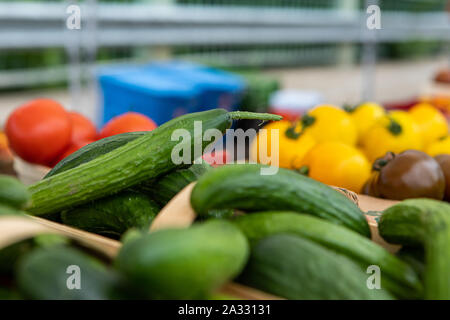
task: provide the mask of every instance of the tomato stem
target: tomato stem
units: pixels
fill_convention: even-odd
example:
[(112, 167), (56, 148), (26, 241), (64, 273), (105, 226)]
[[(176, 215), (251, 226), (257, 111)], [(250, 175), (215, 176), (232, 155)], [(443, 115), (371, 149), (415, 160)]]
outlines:
[(349, 113), (351, 113), (355, 111), (358, 107), (358, 105), (354, 106), (353, 106), (349, 104), (344, 104), (342, 108), (343, 108), (343, 110)]
[(375, 171), (379, 171), (393, 159), (395, 158), (395, 154), (392, 152), (387, 152), (383, 157), (376, 160), (375, 161), (372, 167), (373, 170)]
[(295, 140), (299, 138), (302, 132), (303, 131), (299, 132), (295, 130), (297, 127), (297, 122), (293, 122), (291, 126), (285, 131), (285, 135), (287, 138)]
[(303, 165), (305, 166), (302, 166), (296, 170), (299, 173), (303, 175), (308, 176), (309, 174), (309, 167), (307, 165)]
[(398, 135), (402, 133), (402, 128), (400, 124), (396, 121), (394, 119), (390, 118), (390, 122), (388, 126), (388, 130), (394, 135)]
[(313, 125), (316, 119), (316, 118), (307, 114), (306, 114), (301, 118), (302, 130), (303, 130), (312, 125)]

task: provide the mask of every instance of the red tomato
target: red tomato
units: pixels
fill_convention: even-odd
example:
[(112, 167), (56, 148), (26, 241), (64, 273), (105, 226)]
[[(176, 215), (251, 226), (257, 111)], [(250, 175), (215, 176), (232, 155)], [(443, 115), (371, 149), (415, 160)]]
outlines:
[(88, 140), (95, 140), (97, 135), (97, 131), (95, 125), (88, 118), (81, 114), (76, 112), (70, 111), (69, 115), (72, 122), (72, 142)]
[(66, 150), (58, 157), (56, 159), (53, 163), (52, 167), (71, 154), (85, 146), (95, 141), (96, 140), (78, 140), (80, 141), (72, 142)]
[(70, 143), (72, 127), (69, 115), (58, 102), (48, 99), (35, 99), (19, 107), (12, 112), (8, 118), (6, 123), (5, 130), (12, 150), (19, 156), (26, 161), (43, 165), (47, 165), (53, 161)]
[(222, 151), (218, 151), (216, 156), (216, 152), (209, 153), (205, 154), (202, 156), (203, 160), (209, 164), (214, 167), (228, 163), (228, 156), (226, 151), (224, 150)]
[(100, 134), (100, 138), (104, 138), (110, 136), (128, 132), (145, 131), (150, 131), (156, 128), (157, 126), (153, 120), (142, 114), (134, 112), (129, 112), (113, 118), (102, 128)]

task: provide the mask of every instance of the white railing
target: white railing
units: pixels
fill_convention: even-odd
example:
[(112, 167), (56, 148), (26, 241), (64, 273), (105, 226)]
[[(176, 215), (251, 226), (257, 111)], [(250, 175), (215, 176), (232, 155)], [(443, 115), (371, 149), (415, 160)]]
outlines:
[(95, 0), (88, 0), (81, 7), (82, 26), (80, 30), (69, 30), (65, 27), (67, 3), (0, 2), (0, 50), (57, 47), (65, 48), (73, 68), (60, 67), (46, 70), (19, 70), (4, 72), (0, 71), (0, 88), (63, 80), (68, 78), (71, 83), (82, 72), (74, 70), (80, 59), (78, 50), (83, 47), (92, 59), (86, 62), (92, 66), (96, 50), (101, 47), (173, 46), (184, 45), (298, 44), (361, 43), (370, 48), (362, 51), (364, 55), (367, 51), (368, 58), (362, 61), (371, 61), (371, 47), (377, 42), (394, 42), (415, 39), (437, 40), (450, 42), (450, 15), (445, 12), (418, 13), (394, 12), (381, 12), (382, 29), (368, 31), (366, 27), (367, 14), (361, 11), (343, 8), (329, 9), (312, 9), (214, 6), (127, 4), (97, 4)]

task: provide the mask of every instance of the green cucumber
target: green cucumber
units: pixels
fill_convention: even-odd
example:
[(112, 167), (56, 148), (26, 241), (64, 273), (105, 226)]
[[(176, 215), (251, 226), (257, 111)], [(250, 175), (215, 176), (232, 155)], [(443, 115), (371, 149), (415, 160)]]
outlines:
[(239, 278), (239, 282), (271, 294), (290, 299), (301, 300), (318, 299), (323, 300), (346, 299), (390, 299), (394, 298), (384, 289), (369, 289), (367, 285), (368, 274), (350, 259), (335, 253), (311, 241), (295, 235), (287, 234), (276, 234), (262, 239), (253, 247), (249, 261), (244, 271)]
[[(123, 298), (122, 287), (124, 288), (124, 284), (119, 276), (111, 270), (107, 268), (101, 262), (77, 249), (67, 246), (60, 245), (51, 247), (37, 248), (25, 256), (19, 261), (16, 275), (18, 287), (21, 294), (28, 299), (45, 300), (89, 300), (93, 299), (98, 300)], [(79, 288), (77, 284), (76, 276), (79, 276)]]
[(397, 253), (396, 256), (403, 261), (411, 266), (415, 271), (418, 275), (421, 280), (423, 280), (425, 272), (425, 260), (423, 248), (403, 246)]
[(248, 255), (248, 242), (240, 230), (227, 221), (211, 220), (204, 223), (196, 224), (186, 229), (170, 229), (160, 230), (125, 242), (116, 259), (116, 266), (134, 285), (146, 293), (146, 298), (159, 299), (195, 299), (204, 298), (240, 273), (244, 266)]
[(59, 173), (76, 167), (82, 164), (90, 161), (96, 158), (101, 155), (108, 153), (113, 150), (118, 148), (135, 139), (147, 133), (148, 132), (130, 132), (107, 137), (89, 144), (80, 149), (68, 156), (62, 160), (51, 169), (46, 175), (43, 179), (50, 177)]
[(261, 239), (274, 234), (283, 233), (295, 234), (319, 244), (333, 251), (349, 258), (366, 270), (371, 265), (377, 265), (382, 270), (381, 287), (389, 291), (399, 298), (412, 299), (422, 298), (423, 289), (419, 278), (412, 268), (380, 246), (368, 239), (353, 231), (312, 216), (287, 212), (264, 212), (240, 216), (232, 221), (246, 235), (251, 245), (255, 245)]
[(222, 166), (204, 174), (198, 181), (191, 194), (191, 203), (194, 210), (200, 215), (205, 215), (210, 209), (237, 209), (250, 212), (255, 211), (286, 210), (310, 214), (324, 219), (336, 224), (344, 226), (370, 238), (370, 230), (366, 218), (357, 205), (341, 193), (321, 183), (290, 170), (280, 168), (276, 174), (268, 175), (261, 175), (261, 169), (267, 167), (255, 164), (231, 164)]
[(0, 249), (0, 276), (10, 276), (12, 275), (17, 262), (20, 258), (28, 253), (35, 248), (40, 247), (48, 247), (54, 245), (63, 244), (68, 242), (68, 239), (62, 236), (54, 234), (41, 234), (28, 239), (17, 242), (5, 247)]
[(187, 185), (195, 181), (206, 172), (212, 169), (212, 168), (209, 164), (202, 160), (202, 163), (198, 164), (194, 164), (188, 168), (176, 170), (167, 174), (153, 183), (149, 183), (144, 186), (141, 186), (141, 189), (151, 196), (161, 207), (165, 206), (169, 201)]
[(124, 232), (120, 238), (120, 242), (122, 242), (122, 244), (126, 242), (132, 241), (139, 238), (148, 233), (148, 230), (144, 230), (136, 228), (130, 228), (125, 233)]
[(12, 207), (12, 208), (21, 209), (25, 208), (29, 202), (30, 198), (30, 194), (27, 189), (20, 181), (13, 177), (5, 175), (0, 175), (0, 204)]
[[(185, 187), (189, 184), (195, 181), (205, 173), (213, 168), (213, 167), (203, 160), (201, 164), (194, 164), (188, 168), (183, 169), (179, 169), (164, 176), (155, 182), (153, 183), (147, 183), (139, 186), (139, 189), (147, 193), (162, 207), (163, 207), (177, 194)], [(233, 215), (233, 210), (226, 209), (224, 210), (210, 210), (206, 217), (199, 217), (199, 220), (211, 218), (216, 218), (220, 219), (229, 218)]]
[(213, 293), (206, 299), (211, 300), (242, 300), (242, 299), (235, 296), (229, 295), (231, 294), (217, 293)]
[(22, 298), (15, 288), (13, 288), (5, 287), (0, 284), (0, 300), (21, 300)]
[(128, 191), (123, 191), (118, 194), (103, 198), (77, 207), (73, 209), (62, 211), (61, 216), (62, 222), (67, 225), (98, 234), (118, 239), (126, 231), (131, 228), (137, 228), (143, 230), (148, 229), (153, 219), (158, 213), (160, 209), (158, 205), (146, 195), (138, 192)]
[(432, 199), (411, 199), (400, 202), (384, 211), (379, 224), (379, 230), (380, 234), (387, 242), (419, 247), (423, 247), (425, 254), (425, 273), (424, 278), (426, 299), (450, 299), (450, 204)]
[(25, 212), (16, 208), (6, 205), (0, 204), (0, 216), (5, 215), (21, 215), (25, 214)]
[(26, 239), (28, 240), (21, 241), (0, 249), (0, 276), (5, 276), (10, 277), (13, 273), (15, 265), (19, 258), (31, 250), (34, 246), (32, 239)]
[[(228, 112), (223, 109), (215, 109), (203, 112), (188, 114), (174, 119), (128, 143), (79, 166), (42, 180), (29, 187), (32, 199), (32, 204), (28, 210), (35, 215), (41, 215), (59, 211), (110, 195), (133, 186), (159, 177), (175, 169), (183, 167), (186, 163), (175, 164), (171, 156), (176, 149), (189, 151), (193, 155), (204, 150), (211, 142), (202, 138), (207, 129), (216, 129), (223, 133), (231, 126), (233, 119), (252, 118), (266, 120), (279, 120), (280, 116), (237, 112)], [(172, 139), (172, 135), (178, 133), (182, 134), (179, 139)]]

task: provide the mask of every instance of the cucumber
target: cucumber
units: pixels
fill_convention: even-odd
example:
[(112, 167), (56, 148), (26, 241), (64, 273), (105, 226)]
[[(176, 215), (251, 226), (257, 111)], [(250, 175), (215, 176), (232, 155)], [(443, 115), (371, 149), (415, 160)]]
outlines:
[(131, 228), (121, 235), (120, 242), (122, 242), (122, 244), (126, 242), (132, 241), (141, 237), (149, 231), (135, 228)]
[(425, 260), (423, 248), (403, 246), (397, 253), (396, 256), (403, 261), (411, 266), (415, 271), (418, 275), (421, 280), (423, 280), (425, 272)]
[(34, 246), (33, 241), (30, 239), (22, 241), (8, 246), (4, 248), (0, 249), (0, 276), (9, 277), (13, 275), (15, 265), (19, 258), (31, 250)]
[[(164, 176), (154, 183), (148, 183), (139, 186), (139, 189), (144, 191), (162, 207), (163, 207), (178, 193), (189, 184), (195, 181), (205, 173), (214, 168), (203, 160), (201, 164), (194, 164), (188, 168), (184, 169), (179, 169)], [(210, 210), (205, 217), (199, 217), (198, 221), (211, 218), (221, 219), (230, 218), (233, 214), (233, 210), (226, 209), (222, 210)]]
[(30, 195), (27, 189), (20, 181), (13, 177), (5, 175), (0, 175), (0, 204), (12, 207), (12, 208), (21, 209), (25, 208), (29, 202), (30, 198)]
[(0, 216), (5, 215), (21, 215), (25, 214), (25, 212), (16, 208), (6, 205), (0, 204)]
[(148, 229), (153, 219), (160, 210), (159, 206), (147, 196), (141, 193), (129, 190), (126, 190), (114, 195), (97, 200), (80, 206), (73, 209), (62, 211), (61, 216), (62, 222), (67, 225), (98, 234), (118, 239), (126, 231), (131, 228)]
[(244, 266), (248, 255), (248, 242), (240, 230), (227, 221), (211, 220), (204, 223), (196, 224), (186, 229), (170, 229), (160, 230), (129, 241), (125, 242), (115, 261), (116, 266), (133, 284), (144, 292), (147, 298), (158, 299), (195, 299), (204, 298), (240, 273)]
[(450, 205), (440, 201), (429, 199), (410, 199), (402, 202), (391, 207), (384, 211), (379, 224), (379, 230), (380, 234), (387, 242), (424, 248), (425, 256), (425, 271), (424, 278), (426, 299), (450, 299)]
[(188, 168), (183, 169), (179, 169), (169, 173), (158, 180), (154, 183), (150, 183), (144, 186), (140, 188), (150, 195), (162, 208), (178, 193), (187, 185), (195, 181), (206, 172), (212, 169), (212, 168), (209, 164), (202, 160), (202, 163), (198, 164), (194, 164)]
[(108, 153), (113, 150), (116, 149), (137, 138), (149, 132), (130, 132), (107, 137), (99, 140), (89, 144), (80, 149), (68, 156), (62, 160), (51, 169), (46, 175), (43, 179), (50, 177), (59, 173), (76, 167), (82, 164), (90, 161), (96, 158), (101, 155)]
[(370, 238), (370, 230), (366, 218), (356, 204), (350, 200), (344, 195), (328, 186), (290, 170), (280, 168), (276, 174), (270, 175), (262, 175), (261, 170), (265, 166), (254, 164), (231, 164), (222, 166), (206, 173), (199, 179), (191, 194), (191, 203), (194, 210), (200, 215), (205, 215), (210, 209), (237, 209), (250, 212), (255, 211), (286, 210), (310, 214), (327, 220), (333, 223), (347, 227), (365, 236)]
[(207, 215), (201, 217), (197, 217), (196, 220), (197, 221), (203, 221), (209, 219), (227, 219), (233, 217), (234, 213), (234, 210), (230, 209), (215, 209), (208, 211)]
[[(28, 299), (45, 300), (92, 300), (117, 299), (123, 297), (122, 291), (123, 283), (119, 276), (111, 270), (108, 269), (99, 261), (77, 249), (67, 246), (59, 245), (50, 247), (38, 248), (34, 250), (19, 261), (16, 275), (19, 292)], [(80, 285), (79, 289), (68, 286), (68, 284), (76, 284), (75, 276), (77, 276), (75, 268), (71, 271), (70, 266), (79, 267)]]
[[(139, 189), (143, 191), (153, 199), (162, 207), (163, 207), (177, 194), (186, 186), (191, 183), (198, 180), (198, 178), (208, 171), (214, 168), (207, 163), (203, 159), (201, 164), (194, 164), (188, 168), (183, 169), (179, 169), (164, 176), (154, 183), (147, 183), (139, 186)], [(222, 219), (231, 217), (233, 214), (233, 210), (224, 209), (226, 210), (210, 210), (205, 218), (217, 218)]]
[(287, 212), (264, 212), (240, 216), (232, 221), (245, 234), (251, 245), (255, 245), (261, 239), (274, 234), (283, 233), (290, 233), (303, 237), (351, 259), (365, 270), (371, 265), (378, 265), (382, 271), (381, 286), (399, 298), (414, 299), (423, 297), (423, 287), (414, 269), (381, 247), (370, 240), (353, 231), (312, 216)]
[(20, 258), (28, 253), (35, 248), (40, 247), (47, 247), (60, 244), (67, 243), (68, 239), (62, 236), (54, 234), (42, 234), (10, 245), (0, 249), (0, 276), (8, 276), (8, 277), (12, 275), (17, 262)]
[[(223, 109), (215, 109), (203, 112), (188, 114), (174, 119), (128, 143), (79, 166), (42, 180), (29, 187), (31, 194), (32, 204), (28, 210), (35, 215), (41, 215), (59, 211), (110, 195), (133, 186), (159, 177), (175, 169), (183, 167), (186, 163), (176, 164), (172, 161), (172, 151), (176, 148), (190, 150), (191, 155), (195, 155), (198, 151), (202, 152), (212, 141), (203, 141), (203, 133), (209, 129), (216, 129), (224, 133), (231, 125), (233, 119), (252, 118), (267, 120), (280, 120), (279, 116), (264, 114), (257, 114), (238, 112), (228, 112)], [(176, 129), (182, 129), (184, 135), (182, 139), (172, 142), (172, 133), (182, 133)]]
[(13, 288), (5, 287), (0, 284), (0, 300), (21, 300), (22, 298), (18, 292)]
[(239, 278), (239, 282), (266, 292), (289, 299), (301, 300), (318, 299), (330, 300), (339, 299), (390, 299), (394, 298), (384, 289), (369, 289), (366, 284), (369, 275), (364, 272), (359, 266), (350, 259), (335, 253), (311, 241), (295, 235), (285, 234), (276, 234), (262, 239), (253, 247), (249, 261), (244, 271)]

